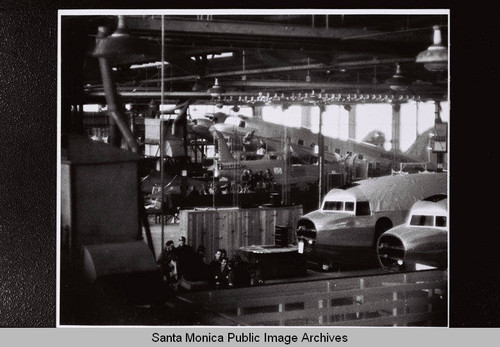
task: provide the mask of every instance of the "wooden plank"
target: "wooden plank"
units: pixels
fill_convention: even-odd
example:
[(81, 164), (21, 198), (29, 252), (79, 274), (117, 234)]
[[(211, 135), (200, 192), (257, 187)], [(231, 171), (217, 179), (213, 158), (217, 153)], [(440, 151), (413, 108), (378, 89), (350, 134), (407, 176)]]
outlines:
[[(269, 285), (256, 287), (238, 288), (216, 292), (209, 292), (189, 293), (183, 294), (187, 299), (196, 302), (205, 302), (209, 300), (213, 301), (217, 299), (227, 301), (231, 298), (239, 297), (243, 298), (272, 296), (277, 294), (284, 295), (298, 293), (328, 292), (329, 291), (336, 292), (348, 289), (354, 289), (359, 288), (360, 278), (342, 278), (324, 281), (324, 280)], [(385, 290), (396, 291), (394, 287), (396, 280), (405, 274), (390, 274), (388, 275), (376, 276), (385, 278), (382, 282), (391, 283), (391, 285), (382, 287)], [(414, 285), (410, 283), (406, 285), (405, 290), (415, 290), (430, 286), (425, 282)], [(430, 285), (434, 287), (438, 284), (440, 288), (446, 285), (446, 281), (441, 281)], [(432, 270), (438, 272), (443, 272), (438, 270)], [(396, 290), (402, 290), (402, 287)]]
[[(350, 282), (350, 285), (359, 284), (362, 279), (356, 278), (331, 280), (245, 288), (216, 292), (215, 291), (187, 294), (181, 299), (202, 305), (209, 311), (226, 312), (227, 317), (232, 317), (227, 311), (239, 312), (242, 318), (238, 318), (238, 322), (245, 324), (267, 322), (283, 324), (304, 322), (300, 319), (308, 319), (307, 324), (319, 325), (332, 323), (329, 317), (340, 315), (339, 319), (347, 321), (335, 322), (341, 325), (402, 325), (418, 321), (426, 312), (417, 312), (431, 309), (439, 313), (429, 315), (430, 319), (443, 319), (439, 314), (447, 304), (446, 300), (436, 295), (430, 295), (437, 289), (446, 289), (447, 281), (442, 279), (445, 272), (435, 269), (433, 273), (412, 274), (412, 280), (416, 283), (398, 283), (394, 280), (407, 279), (406, 274), (395, 274), (376, 276), (384, 280), (376, 280), (365, 282), (371, 284), (382, 283), (380, 287), (357, 288), (342, 290), (333, 289), (332, 283)], [(390, 320), (382, 317), (359, 321), (349, 321), (345, 318), (351, 315), (356, 317), (379, 313), (391, 314)], [(331, 303), (335, 299), (343, 301), (346, 305)], [(392, 316), (394, 312), (403, 313), (404, 319), (397, 316)], [(429, 282), (420, 281), (419, 279), (434, 279)], [(272, 312), (257, 312), (264, 309)]]
[[(355, 301), (359, 301), (358, 297), (362, 296), (364, 300), (360, 303), (365, 303), (378, 299), (370, 298), (371, 293), (367, 293), (365, 289), (358, 289), (345, 292), (334, 292), (326, 294), (320, 293), (307, 293), (309, 294), (300, 293), (292, 295), (287, 295), (276, 297), (255, 297), (251, 298), (237, 297), (214, 300), (207, 300), (204, 305), (206, 308), (224, 310), (239, 308), (245, 308), (249, 309), (255, 307), (271, 306), (281, 304), (285, 304), (303, 303), (305, 306), (316, 305), (320, 299), (330, 301), (336, 299), (342, 299)], [(384, 298), (379, 298), (378, 300), (384, 299), (388, 302), (390, 293), (379, 291), (380, 293), (389, 294)], [(407, 297), (406, 300), (412, 300), (412, 298), (427, 298), (427, 296)]]
[(437, 319), (443, 315), (447, 315), (445, 311), (435, 311), (423, 313), (410, 314), (403, 316), (392, 316), (361, 320), (357, 321), (351, 320), (350, 321), (336, 322), (335, 325), (342, 326), (401, 326), (426, 320), (431, 321)]
[[(186, 235), (190, 244), (195, 248), (203, 244), (207, 250), (207, 254), (211, 257), (218, 248), (224, 248), (228, 252), (228, 256), (232, 257), (239, 248), (245, 246), (255, 244), (274, 244), (274, 232), (277, 220), (282, 224), (286, 222), (291, 228), (295, 225), (299, 217), (302, 213), (302, 208), (299, 206), (291, 207), (240, 209), (230, 208), (199, 210), (181, 210), (180, 215), (180, 223), (181, 235)], [(211, 244), (209, 240), (213, 240), (214, 244)]]
[(301, 310), (278, 312), (259, 313), (253, 314), (245, 314), (237, 317), (229, 316), (239, 321), (250, 325), (261, 322), (272, 321), (282, 319), (290, 320), (293, 319), (306, 318), (309, 320), (315, 320), (319, 322), (319, 317), (323, 316), (344, 315), (360, 313), (362, 314), (368, 312), (374, 312), (381, 311), (392, 312), (393, 308), (402, 309), (418, 305), (425, 305), (431, 303), (435, 303), (437, 299), (427, 299), (399, 300), (391, 302), (376, 302), (358, 305), (359, 304), (321, 308), (317, 306), (313, 308)]
[(426, 270), (424, 271), (418, 271), (402, 274), (405, 278), (407, 283), (408, 282), (414, 282), (425, 281), (429, 282), (442, 280), (446, 280), (448, 276), (447, 275), (447, 271), (445, 270), (438, 271), (432, 270)]
[[(213, 305), (223, 305), (228, 308), (231, 305), (245, 303), (247, 306), (271, 304), (274, 302), (280, 302), (287, 303), (295, 301), (305, 300), (309, 297), (320, 297), (323, 299), (330, 299), (346, 297), (354, 297), (360, 295), (367, 297), (373, 295), (397, 292), (406, 292), (409, 296), (412, 291), (420, 291), (425, 289), (446, 288), (447, 282), (428, 282), (411, 284), (402, 284), (398, 286), (385, 287), (361, 288), (326, 292), (326, 287), (323, 281), (309, 287), (303, 286), (298, 287), (291, 284), (284, 288), (282, 285), (242, 288), (216, 292), (212, 295), (200, 297), (197, 300), (195, 295), (191, 295), (191, 301)], [(189, 300), (190, 295), (188, 294), (183, 296)]]

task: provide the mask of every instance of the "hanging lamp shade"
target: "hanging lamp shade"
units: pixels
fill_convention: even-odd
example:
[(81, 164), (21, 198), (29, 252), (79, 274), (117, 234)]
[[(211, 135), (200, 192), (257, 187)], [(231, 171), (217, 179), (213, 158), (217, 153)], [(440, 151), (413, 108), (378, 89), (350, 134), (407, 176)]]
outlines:
[(439, 26), (434, 26), (433, 29), (434, 30), (433, 43), (428, 49), (424, 51), (419, 53), (416, 59), (416, 63), (423, 63), (425, 68), (430, 71), (443, 71), (447, 69), (448, 65), (448, 50), (442, 43), (441, 31)]
[(397, 64), (396, 69), (396, 73), (389, 79), (385, 82), (388, 84), (390, 89), (396, 91), (404, 91), (408, 89), (409, 82), (407, 78), (402, 74), (400, 64)]
[(154, 59), (154, 55), (146, 40), (130, 36), (126, 31), (125, 16), (118, 16), (118, 26), (114, 33), (108, 36), (107, 35), (105, 27), (99, 27), (96, 42), (96, 46), (92, 55), (99, 58), (108, 58), (112, 65), (119, 65), (137, 63), (144, 63)]
[(209, 88), (207, 92), (213, 97), (221, 96), (224, 91), (222, 87), (218, 84), (218, 80), (216, 77), (214, 85), (210, 88)]
[(193, 89), (191, 90), (196, 92), (202, 90), (202, 85), (201, 87), (200, 80), (198, 79), (196, 79), (194, 84), (192, 88)]

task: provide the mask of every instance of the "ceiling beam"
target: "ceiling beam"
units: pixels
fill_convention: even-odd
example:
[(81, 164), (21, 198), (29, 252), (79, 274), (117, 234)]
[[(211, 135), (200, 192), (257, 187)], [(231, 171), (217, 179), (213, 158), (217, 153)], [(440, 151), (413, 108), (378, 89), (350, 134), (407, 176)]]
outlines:
[[(311, 64), (305, 65), (290, 66), (271, 68), (256, 69), (222, 72), (212, 73), (205, 75), (196, 75), (180, 76), (169, 78), (165, 78), (164, 81), (193, 80), (199, 78), (215, 78), (233, 76), (237, 76), (257, 74), (275, 73), (284, 72), (304, 70), (308, 70), (321, 69), (325, 68), (325, 64)], [(149, 79), (140, 82), (141, 84), (154, 83), (161, 82), (161, 79)]]
[[(384, 32), (378, 31), (368, 31), (363, 28), (314, 28), (306, 26), (292, 25), (259, 23), (251, 22), (232, 21), (214, 20), (210, 21), (193, 19), (178, 18), (173, 17), (165, 17), (164, 26), (165, 32), (172, 34), (176, 33), (212, 35), (250, 35), (256, 37), (273, 37), (289, 39), (291, 38), (322, 39), (333, 39), (338, 40), (368, 34), (381, 34)], [(162, 20), (158, 17), (141, 17), (127, 16), (127, 29), (137, 31), (154, 31), (161, 32)]]
[[(165, 17), (165, 30), (167, 46), (183, 48), (196, 47), (226, 47), (226, 50), (255, 48), (266, 49), (298, 49), (314, 51), (336, 50), (396, 54), (402, 54), (406, 55), (417, 54), (420, 48), (425, 49), (424, 45), (416, 48), (414, 43), (397, 41), (382, 41), (367, 39), (352, 39), (350, 38), (382, 35), (387, 32), (362, 28), (314, 28), (306, 26), (277, 24), (271, 23), (258, 23), (235, 21), (211, 21), (170, 17)], [(152, 36), (159, 37), (161, 32), (161, 18), (128, 16), (127, 21), (127, 27), (130, 32), (140, 36)]]
[[(243, 87), (262, 88), (308, 90), (319, 89), (328, 91), (332, 91), (344, 89), (352, 90), (355, 89), (359, 89), (361, 94), (367, 92), (365, 91), (389, 92), (388, 85), (383, 84), (361, 83), (350, 83), (328, 82), (313, 82), (291, 81), (258, 80), (257, 80), (248, 80), (244, 81), (225, 81), (221, 83), (223, 87)], [(446, 87), (441, 87), (433, 85), (414, 85), (416, 84), (407, 86), (413, 93), (446, 93)]]

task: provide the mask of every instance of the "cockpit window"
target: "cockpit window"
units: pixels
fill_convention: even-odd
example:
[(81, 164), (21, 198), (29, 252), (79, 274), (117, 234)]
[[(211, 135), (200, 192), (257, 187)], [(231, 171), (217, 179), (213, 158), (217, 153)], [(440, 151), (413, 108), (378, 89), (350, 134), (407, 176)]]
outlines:
[(422, 200), (424, 201), (437, 202), (447, 198), (447, 195), (445, 194), (437, 194), (428, 197)]
[(356, 214), (357, 216), (361, 216), (370, 215), (371, 213), (370, 209), (370, 205), (368, 201), (358, 201), (356, 204)]
[(345, 205), (345, 210), (348, 211), (354, 211), (354, 202), (346, 202)]
[(426, 215), (414, 215), (411, 217), (410, 224), (410, 225), (419, 226), (433, 226), (434, 224), (434, 216)]
[(326, 201), (323, 208), (325, 210), (327, 210), (342, 211), (344, 203), (341, 201)]
[(445, 216), (436, 216), (436, 220), (435, 221), (436, 227), (446, 227), (447, 225), (447, 217)]
[(358, 186), (359, 186), (359, 183), (351, 182), (352, 183), (348, 183), (338, 187), (336, 188), (339, 189), (346, 190), (353, 187)]

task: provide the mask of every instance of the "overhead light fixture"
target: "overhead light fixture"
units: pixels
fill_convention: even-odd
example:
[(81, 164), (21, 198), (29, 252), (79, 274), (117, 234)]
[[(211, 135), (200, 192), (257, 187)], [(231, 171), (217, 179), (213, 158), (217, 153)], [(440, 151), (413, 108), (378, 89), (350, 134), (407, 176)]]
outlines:
[(200, 79), (198, 79), (200, 78), (196, 79), (194, 84), (192, 88), (193, 89), (191, 90), (196, 92), (201, 90), (202, 88), (201, 84), (200, 83)]
[(419, 53), (416, 59), (416, 63), (423, 63), (425, 68), (430, 71), (445, 71), (448, 67), (448, 49), (442, 44), (442, 40), (441, 33), (439, 26), (433, 26), (434, 33), (433, 38), (433, 44), (429, 46), (427, 50)]
[[(242, 55), (242, 66), (244, 72), (245, 70), (245, 50), (243, 50)], [(246, 81), (247, 77), (245, 74), (241, 76), (241, 80), (244, 81)]]
[(396, 64), (396, 72), (393, 76), (393, 77), (387, 80), (386, 82), (389, 86), (390, 89), (396, 91), (404, 91), (408, 89), (408, 85), (409, 83), (407, 79), (402, 73), (400, 64)]
[(107, 29), (104, 27), (98, 27), (98, 36), (96, 42), (96, 46), (93, 55), (99, 58), (106, 58), (110, 59), (112, 64), (117, 65), (132, 62), (136, 64), (150, 61), (153, 56), (146, 41), (138, 38), (132, 37), (126, 32), (125, 16), (118, 16), (118, 23), (117, 28), (113, 34), (107, 36)]
[[(311, 82), (310, 72), (311, 71), (307, 70), (306, 82), (308, 83)], [(309, 63), (310, 61), (308, 56), (307, 60), (307, 64), (309, 67)]]
[(222, 87), (219, 85), (218, 80), (216, 77), (214, 85), (210, 88), (209, 88), (207, 92), (213, 97), (217, 97), (222, 95), (223, 91), (224, 92)]

